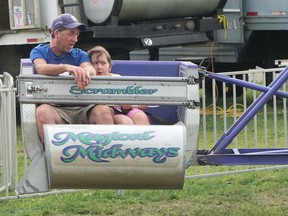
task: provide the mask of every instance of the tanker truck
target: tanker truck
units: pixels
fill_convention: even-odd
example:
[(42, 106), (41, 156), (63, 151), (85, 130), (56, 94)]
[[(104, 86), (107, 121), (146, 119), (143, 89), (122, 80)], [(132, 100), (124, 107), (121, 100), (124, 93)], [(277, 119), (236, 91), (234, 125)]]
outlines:
[[(259, 66), (265, 68), (272, 68), (283, 62), (282, 59), (288, 59), (288, 7), (287, 0), (229, 0), (223, 9), (224, 16), (227, 18), (227, 24), (225, 29), (214, 31), (213, 40), (206, 43), (183, 46), (164, 48), (160, 48), (159, 53), (159, 60), (191, 59), (200, 58), (205, 59), (209, 70), (214, 66), (215, 72), (221, 72), (245, 70)], [(132, 59), (148, 58), (147, 52), (143, 51), (134, 51), (131, 55)]]
[(61, 13), (71, 13), (81, 22), (87, 25), (87, 31), (81, 33), (78, 39), (77, 47), (87, 50), (96, 45), (101, 45), (106, 47), (110, 52), (113, 59), (130, 59), (129, 53), (134, 50), (145, 49), (150, 53), (150, 60), (158, 60), (158, 50), (160, 47), (179, 46), (190, 44), (207, 42), (212, 40), (211, 36), (214, 30), (223, 29), (223, 24), (219, 18), (222, 13), (222, 9), (225, 5), (227, 0), (180, 0), (176, 1), (172, 0), (51, 0), (47, 1), (43, 0), (28, 0), (24, 1), (16, 0), (2, 0), (0, 4), (0, 72), (8, 71), (14, 76), (19, 75), (20, 65), (20, 59), (29, 57), (30, 50), (39, 43), (46, 43), (50, 41), (50, 27), (53, 19)]

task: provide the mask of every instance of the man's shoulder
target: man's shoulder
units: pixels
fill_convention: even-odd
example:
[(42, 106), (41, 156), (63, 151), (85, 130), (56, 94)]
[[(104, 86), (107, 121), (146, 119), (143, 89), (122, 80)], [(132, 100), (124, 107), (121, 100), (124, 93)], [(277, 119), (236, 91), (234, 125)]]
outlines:
[(39, 44), (31, 50), (30, 55), (31, 62), (35, 60), (33, 59), (40, 58), (46, 59), (47, 53), (49, 53), (49, 43), (47, 44)]
[(73, 54), (78, 55), (83, 54), (87, 54), (85, 51), (79, 48), (73, 48), (71, 52)]
[(32, 49), (31, 51), (32, 53), (35, 52), (40, 52), (38, 51), (42, 52), (46, 52), (45, 53), (49, 51), (50, 46), (49, 43), (44, 43), (46, 44), (39, 44)]
[(73, 48), (71, 52), (70, 53), (70, 54), (75, 61), (75, 65), (80, 65), (85, 62), (90, 62), (90, 59), (87, 53), (81, 49), (77, 48)]
[(34, 48), (42, 49), (49, 48), (50, 44), (49, 46), (49, 43), (42, 43), (44, 44), (39, 44), (35, 47)]

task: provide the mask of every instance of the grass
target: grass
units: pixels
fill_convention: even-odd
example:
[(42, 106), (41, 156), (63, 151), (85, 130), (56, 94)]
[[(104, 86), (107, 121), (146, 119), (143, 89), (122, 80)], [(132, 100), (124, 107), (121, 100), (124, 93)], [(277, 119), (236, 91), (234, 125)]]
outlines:
[[(118, 216), (122, 215), (161, 216), (220, 215), (229, 215), (277, 216), (288, 215), (288, 170), (284, 168), (282, 169), (265, 170), (261, 171), (193, 179), (185, 180), (184, 188), (181, 190), (125, 190), (123, 196), (118, 195), (115, 190), (87, 190), (78, 192), (58, 194), (40, 197), (34, 197), (4, 201), (0, 203), (0, 215), (10, 216), (14, 215), (35, 216), (41, 215), (54, 216), (98, 215), (100, 216), (109, 215)], [(262, 148), (265, 144), (264, 130), (259, 129), (257, 132), (257, 140), (255, 142), (253, 127), (248, 124), (248, 141), (251, 146), (257, 141)], [(197, 174), (216, 171), (215, 172), (231, 170), (240, 170), (244, 167), (197, 167)], [(207, 143), (210, 144), (214, 143), (212, 132), (214, 123), (207, 125)], [(278, 139), (279, 143), (283, 142), (283, 123), (278, 120), (277, 125), (279, 134)], [(223, 125), (222, 117), (218, 116), (217, 121), (218, 136), (220, 136)], [(18, 148), (19, 161), (21, 162), (23, 158), (23, 148), (19, 139)], [(244, 147), (244, 134), (241, 133), (237, 139), (237, 143), (240, 147)], [(187, 171), (187, 175), (192, 175), (196, 173), (194, 167), (190, 167)], [(257, 118), (258, 125), (265, 125), (262, 117)], [(268, 137), (268, 141), (274, 137), (274, 131), (269, 131)], [(233, 124), (233, 117), (228, 118), (228, 125)], [(279, 119), (283, 119), (283, 113), (279, 112), (277, 115)], [(207, 122), (213, 122), (212, 116), (207, 116)], [(24, 173), (23, 168), (19, 169), (19, 177)], [(21, 137), (21, 131), (18, 127), (18, 137)], [(272, 108), (268, 106), (268, 112), (273, 112)], [(271, 120), (269, 116), (268, 121), (271, 128)], [(200, 143), (204, 142), (203, 141), (200, 135)], [(23, 167), (22, 163), (18, 166)]]
[[(11, 216), (17, 215), (32, 216), (45, 215), (50, 216), (103, 215), (139, 215), (143, 216), (158, 215), (162, 216), (195, 215), (273, 215), (288, 215), (288, 209), (287, 203), (288, 199), (288, 169), (279, 169), (277, 170), (268, 170), (239, 174), (235, 174), (205, 178), (199, 178), (186, 180), (182, 190), (125, 190), (123, 196), (119, 196), (115, 190), (87, 190), (78, 192), (58, 194), (41, 197), (24, 198), (0, 202), (0, 215)], [(208, 170), (224, 171), (228, 168), (220, 167), (199, 167), (198, 174)], [(18, 145), (18, 149), (19, 161), (22, 163), (23, 156), (23, 148), (20, 138)], [(194, 167), (190, 167), (187, 171), (187, 175), (195, 173)], [(19, 138), (22, 130), (18, 126), (18, 136)], [(19, 176), (23, 175), (23, 169), (19, 169)], [(235, 169), (235, 167), (228, 167), (229, 171)], [(18, 167), (24, 167), (21, 163)]]
[(48, 215), (54, 216), (91, 215), (173, 215), (241, 215), (288, 215), (288, 209), (287, 203), (288, 199), (288, 170), (283, 169), (279, 170), (249, 173), (238, 175), (221, 176), (208, 178), (190, 180), (186, 180), (183, 190), (125, 190), (124, 196), (120, 196), (116, 194), (115, 190), (89, 190), (81, 192), (52, 195), (45, 197), (37, 197), (15, 200), (6, 201), (0, 203), (0, 215), (25, 215), (29, 216)]

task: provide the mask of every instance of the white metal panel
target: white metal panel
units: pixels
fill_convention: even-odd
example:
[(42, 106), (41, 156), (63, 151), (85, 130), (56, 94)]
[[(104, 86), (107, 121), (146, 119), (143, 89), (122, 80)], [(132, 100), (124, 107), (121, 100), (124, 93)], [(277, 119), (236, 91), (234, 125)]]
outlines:
[(287, 0), (260, 0), (262, 1), (256, 0), (251, 0), (247, 1), (243, 1), (243, 9), (246, 16), (247, 11), (248, 12), (258, 12), (258, 15), (261, 16), (265, 16), (276, 15), (274, 16), (283, 15), (287, 15), (288, 11), (288, 4)]
[(243, 17), (242, 4), (242, 0), (229, 0), (225, 6), (223, 10), (224, 10), (224, 14), (227, 18), (228, 22), (228, 26), (227, 29), (215, 31), (215, 41), (223, 43), (243, 43), (244, 41), (243, 26), (244, 28)]
[(288, 5), (287, 0), (262, 0), (261, 3), (257, 0), (250, 0), (248, 1), (243, 1), (243, 5), (245, 28), (252, 31), (257, 30), (268, 30), (272, 31), (283, 30), (288, 30)]
[(124, 125), (87, 125), (44, 125), (45, 141), (45, 148), (49, 177), (49, 182), (50, 188), (120, 188), (165, 189), (169, 188), (180, 189), (183, 187), (184, 179), (184, 146), (186, 142), (186, 132), (184, 124), (178, 124), (171, 126), (164, 126)]
[[(49, 30), (35, 29), (27, 31), (11, 31), (8, 33), (1, 35), (0, 40), (0, 42), (1, 46), (6, 45), (12, 45), (31, 44), (36, 44), (41, 43), (50, 42), (51, 38), (49, 32)], [(9, 58), (14, 62), (15, 61), (13, 58)]]
[(61, 13), (58, 5), (58, 1), (56, 0), (52, 0), (46, 1), (40, 0), (39, 4), (41, 13), (40, 19), (41, 17), (41, 27), (45, 29), (49, 29), (51, 26), (53, 20)]
[[(40, 10), (41, 16), (40, 15), (41, 21), (41, 27), (44, 29), (50, 29), (51, 25), (53, 21), (57, 16), (61, 14), (61, 11), (60, 6), (58, 2), (58, 0), (50, 0), (48, 1), (40, 0), (39, 3)], [(79, 4), (80, 0), (64, 0), (63, 2), (64, 6), (67, 5), (64, 8), (65, 12), (68, 13), (72, 14), (77, 18), (79, 22), (81, 21), (80, 12), (80, 7), (76, 4)], [(87, 0), (83, 1), (85, 2)]]

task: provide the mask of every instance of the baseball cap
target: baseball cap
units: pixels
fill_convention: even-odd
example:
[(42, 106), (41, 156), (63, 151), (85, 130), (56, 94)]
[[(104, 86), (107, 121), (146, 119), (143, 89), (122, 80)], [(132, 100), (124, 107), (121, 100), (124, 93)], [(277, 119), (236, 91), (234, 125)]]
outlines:
[(59, 15), (58, 17), (54, 19), (51, 26), (51, 30), (52, 32), (59, 28), (63, 27), (69, 29), (77, 28), (78, 27), (80, 31), (82, 31), (86, 30), (86, 26), (82, 23), (79, 23), (77, 19), (73, 15), (66, 13)]

